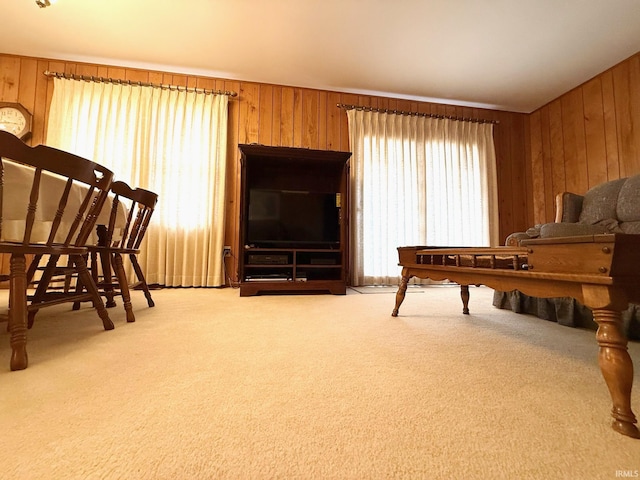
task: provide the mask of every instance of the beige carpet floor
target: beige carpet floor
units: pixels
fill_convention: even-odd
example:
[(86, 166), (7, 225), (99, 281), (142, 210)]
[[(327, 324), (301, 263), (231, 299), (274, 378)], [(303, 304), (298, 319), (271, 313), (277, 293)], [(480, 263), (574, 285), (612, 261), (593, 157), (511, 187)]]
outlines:
[[(471, 315), (463, 316), (457, 287), (411, 289), (397, 318), (391, 317), (395, 289), (351, 290), (345, 296), (317, 295), (239, 297), (235, 289), (169, 289), (153, 292), (157, 307), (148, 309), (140, 292), (133, 292), (137, 321), (127, 325), (121, 306), (109, 310), (116, 329), (105, 332), (96, 314), (87, 306), (75, 313), (64, 305), (41, 311), (29, 336), (29, 369), (10, 373), (7, 324), (0, 324), (0, 478), (21, 480), (42, 479), (604, 479), (627, 478), (640, 470), (640, 442), (615, 433), (610, 427), (610, 398), (597, 364), (597, 346), (593, 332), (570, 328), (491, 307), (491, 289), (471, 288)], [(640, 412), (639, 377), (637, 368), (632, 402), (637, 416)], [(637, 365), (640, 360), (640, 343), (631, 343), (629, 349)]]

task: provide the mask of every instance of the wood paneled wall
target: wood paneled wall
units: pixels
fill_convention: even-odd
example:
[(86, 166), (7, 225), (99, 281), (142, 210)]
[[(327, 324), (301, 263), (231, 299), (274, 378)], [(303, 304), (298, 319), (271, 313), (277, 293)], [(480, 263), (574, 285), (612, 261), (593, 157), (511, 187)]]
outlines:
[(529, 138), (527, 180), (529, 191), (527, 196), (532, 199), (532, 220), (530, 224), (554, 221), (554, 199), (556, 194), (565, 191), (583, 194), (590, 188), (603, 182), (640, 173), (640, 52), (631, 57), (530, 114), (526, 121), (527, 138)]
[[(226, 243), (232, 246), (234, 257), (238, 247), (239, 157), (238, 144), (256, 142), (266, 145), (299, 147), (349, 151), (347, 118), (345, 111), (335, 105), (340, 103), (417, 112), (496, 120), (500, 122), (494, 128), (499, 188), (500, 232), (502, 240), (511, 232), (527, 228), (530, 224), (531, 201), (527, 198), (526, 167), (527, 144), (525, 135), (526, 115), (515, 113), (380, 97), (349, 94), (301, 88), (143, 70), (0, 54), (0, 101), (21, 102), (34, 116), (32, 144), (46, 143), (46, 122), (52, 91), (53, 80), (43, 75), (45, 70), (193, 87), (235, 91), (239, 97), (230, 98), (228, 144)], [(236, 271), (235, 266), (228, 265), (231, 273)]]

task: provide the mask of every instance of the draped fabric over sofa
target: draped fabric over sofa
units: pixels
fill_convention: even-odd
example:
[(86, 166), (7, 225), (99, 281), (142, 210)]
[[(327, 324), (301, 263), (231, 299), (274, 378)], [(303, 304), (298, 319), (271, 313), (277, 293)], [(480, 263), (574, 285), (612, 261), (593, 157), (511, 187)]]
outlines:
[[(568, 297), (546, 298), (531, 297), (516, 290), (509, 292), (494, 291), (493, 305), (498, 308), (511, 310), (516, 313), (523, 313), (535, 315), (540, 318), (551, 321), (555, 321), (562, 325), (581, 328), (597, 329), (591, 310), (573, 298)], [(628, 309), (622, 312), (623, 330), (629, 340), (640, 340), (640, 305), (630, 304)]]
[[(537, 225), (524, 232), (516, 232), (507, 237), (505, 245), (518, 246), (523, 239), (561, 237), (609, 233), (640, 234), (640, 174), (603, 183), (592, 188), (584, 196), (568, 192), (559, 193), (556, 199), (556, 222)], [(543, 298), (531, 297), (518, 291), (506, 292), (495, 291), (493, 305), (499, 308), (509, 309), (517, 313), (527, 313), (568, 326), (597, 329), (591, 310), (572, 298)], [(622, 316), (625, 331), (629, 339), (640, 340), (640, 306), (631, 304)]]

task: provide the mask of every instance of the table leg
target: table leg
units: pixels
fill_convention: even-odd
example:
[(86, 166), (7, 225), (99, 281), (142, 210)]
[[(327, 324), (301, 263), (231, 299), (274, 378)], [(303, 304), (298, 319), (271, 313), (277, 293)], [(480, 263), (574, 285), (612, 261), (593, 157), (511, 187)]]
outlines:
[(27, 337), (27, 287), (26, 260), (24, 254), (12, 254), (10, 261), (10, 288), (9, 311), (8, 329), (10, 333), (10, 343), (12, 351), (10, 362), (10, 369), (13, 371), (27, 368), (28, 362), (28, 358), (26, 349)]
[(393, 318), (398, 316), (399, 309), (405, 297), (406, 292), (409, 280), (410, 280), (411, 276), (406, 273), (406, 269), (403, 269), (402, 276), (398, 291), (396, 294), (396, 298), (395, 307), (392, 313)]
[(467, 285), (460, 285), (460, 293), (463, 305), (463, 314), (469, 314), (469, 309), (468, 307), (470, 295), (469, 294), (469, 286)]
[(640, 438), (640, 432), (636, 426), (637, 420), (631, 408), (631, 393), (633, 381), (633, 364), (627, 350), (627, 340), (621, 329), (621, 312), (607, 309), (593, 309), (594, 318), (598, 326), (596, 337), (599, 345), (599, 363), (601, 371), (609, 390), (613, 404), (612, 412), (613, 420), (612, 427), (615, 431), (633, 438)]

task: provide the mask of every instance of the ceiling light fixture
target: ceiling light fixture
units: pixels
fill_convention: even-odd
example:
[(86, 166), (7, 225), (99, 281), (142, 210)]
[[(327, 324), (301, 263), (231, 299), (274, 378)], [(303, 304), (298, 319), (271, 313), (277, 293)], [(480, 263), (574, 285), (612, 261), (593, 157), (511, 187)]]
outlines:
[(41, 8), (45, 8), (49, 6), (50, 6), (56, 2), (56, 0), (35, 0), (35, 3)]

